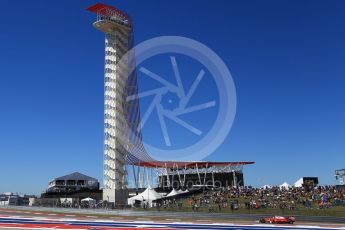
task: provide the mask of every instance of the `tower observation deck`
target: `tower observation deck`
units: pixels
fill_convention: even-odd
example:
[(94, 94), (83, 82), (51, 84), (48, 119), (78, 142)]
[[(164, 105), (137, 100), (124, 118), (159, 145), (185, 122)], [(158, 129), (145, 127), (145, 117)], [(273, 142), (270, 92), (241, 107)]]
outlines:
[(103, 200), (113, 203), (115, 205), (124, 205), (128, 197), (127, 186), (127, 165), (133, 163), (140, 161), (152, 160), (145, 151), (141, 139), (141, 131), (136, 129), (140, 123), (139, 100), (126, 101), (126, 97), (129, 95), (137, 94), (137, 80), (134, 68), (135, 64), (134, 52), (128, 52), (133, 47), (133, 36), (132, 23), (130, 17), (125, 13), (114, 7), (98, 3), (86, 9), (97, 15), (97, 19), (92, 25), (105, 34), (105, 55), (104, 88), (104, 175), (104, 179)]

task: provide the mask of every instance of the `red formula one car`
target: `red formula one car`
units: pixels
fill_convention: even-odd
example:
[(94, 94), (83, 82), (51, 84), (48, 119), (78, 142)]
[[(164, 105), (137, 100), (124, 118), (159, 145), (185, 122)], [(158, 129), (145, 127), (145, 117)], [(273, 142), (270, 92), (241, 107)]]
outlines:
[(293, 224), (295, 222), (295, 218), (293, 217), (273, 216), (275, 217), (270, 217), (262, 218), (258, 221), (261, 223), (265, 223), (276, 224)]

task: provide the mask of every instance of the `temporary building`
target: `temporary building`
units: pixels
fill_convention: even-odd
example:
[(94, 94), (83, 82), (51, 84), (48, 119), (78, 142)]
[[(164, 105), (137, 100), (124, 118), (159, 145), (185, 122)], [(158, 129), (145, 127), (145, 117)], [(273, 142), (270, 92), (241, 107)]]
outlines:
[(303, 177), (299, 179), (294, 183), (294, 186), (298, 188), (303, 186)]
[(84, 203), (88, 203), (89, 207), (95, 207), (96, 205), (96, 200), (89, 197), (88, 198), (82, 199), (81, 202)]
[(167, 196), (167, 197), (179, 195), (180, 194), (179, 191), (177, 191), (174, 187), (173, 189)]
[(162, 195), (158, 193), (152, 188), (149, 186), (145, 191), (135, 196), (128, 199), (128, 204), (132, 206), (138, 201), (142, 203), (142, 202), (146, 202), (147, 203), (151, 206), (152, 206), (152, 201), (162, 198)]
[(167, 193), (167, 197), (174, 196), (180, 194), (174, 187), (173, 189), (168, 195)]
[(286, 182), (285, 182), (278, 187), (281, 189), (289, 189), (290, 185)]
[(186, 190), (179, 189), (177, 192), (180, 194), (187, 193), (189, 192), (187, 188)]

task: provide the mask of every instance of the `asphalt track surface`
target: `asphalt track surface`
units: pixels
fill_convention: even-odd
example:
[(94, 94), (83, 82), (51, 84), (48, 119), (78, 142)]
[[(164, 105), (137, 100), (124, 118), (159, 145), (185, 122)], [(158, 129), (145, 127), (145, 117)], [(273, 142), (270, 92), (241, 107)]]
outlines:
[[(238, 220), (255, 221), (259, 219), (264, 217), (268, 217), (270, 215), (258, 214), (241, 214), (219, 213), (192, 212), (179, 212), (159, 211), (135, 210), (131, 209), (123, 210), (115, 210), (93, 209), (81, 209), (59, 208), (30, 207), (16, 206), (9, 206), (9, 209), (14, 209), (18, 211), (38, 211), (54, 212), (75, 213), (86, 214), (109, 215), (125, 217), (133, 217), (133, 216), (146, 218), (147, 217), (153, 218), (157, 217), (162, 218), (174, 219), (185, 218), (205, 220)], [(332, 223), (336, 223), (345, 224), (345, 217), (319, 216), (295, 216), (298, 222), (315, 222)]]
[(167, 219), (144, 221), (143, 218), (130, 218), (114, 216), (109, 216), (106, 218), (103, 216), (91, 216), (91, 213), (87, 214), (73, 214), (66, 212), (59, 213), (47, 212), (39, 212), (36, 210), (24, 210), (0, 209), (0, 229), (67, 229), (87, 229), (91, 230), (118, 229), (226, 229), (261, 230), (300, 229), (323, 229), (327, 230), (336, 229), (341, 229), (345, 230), (345, 224), (309, 224), (283, 225), (266, 225), (253, 222), (233, 222), (215, 223), (211, 220), (207, 223), (200, 223), (192, 221), (186, 222), (174, 220), (169, 221)]

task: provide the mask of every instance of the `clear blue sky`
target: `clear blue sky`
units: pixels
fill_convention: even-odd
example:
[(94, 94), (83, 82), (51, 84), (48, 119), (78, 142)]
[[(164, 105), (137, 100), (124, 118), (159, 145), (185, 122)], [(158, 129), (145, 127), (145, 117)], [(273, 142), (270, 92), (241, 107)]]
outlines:
[[(291, 1), (150, 1), (108, 0), (103, 2), (117, 7), (129, 13), (134, 21), (136, 43), (158, 36), (167, 35), (179, 35), (196, 39), (214, 50), (230, 68), (236, 85), (238, 101), (237, 113), (233, 128), (225, 143), (207, 159), (218, 161), (256, 161), (255, 165), (247, 167), (245, 171), (245, 182), (252, 185), (277, 184), (285, 181), (292, 183), (302, 176), (319, 176), (322, 184), (336, 183), (333, 176), (334, 169), (345, 167), (345, 26), (345, 1), (334, 1), (299, 0)], [(103, 84), (104, 36), (91, 26), (96, 16), (84, 10), (96, 1), (19, 1), (6, 0), (1, 2), (0, 68), (0, 192), (39, 193), (46, 188), (49, 179), (75, 171), (79, 171), (102, 180)], [(152, 141), (159, 133), (148, 132), (144, 139)]]

